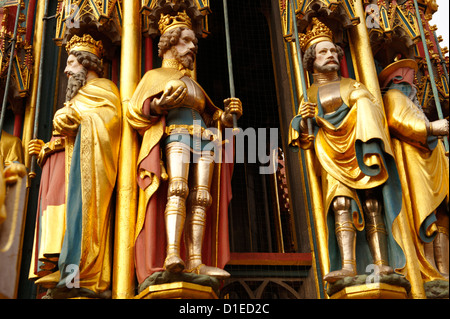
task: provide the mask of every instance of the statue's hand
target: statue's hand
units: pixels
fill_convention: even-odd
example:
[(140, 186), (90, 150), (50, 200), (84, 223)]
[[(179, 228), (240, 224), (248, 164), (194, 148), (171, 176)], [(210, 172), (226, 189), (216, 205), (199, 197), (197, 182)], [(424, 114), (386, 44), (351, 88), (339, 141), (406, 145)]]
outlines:
[(238, 120), (242, 115), (243, 113), (242, 103), (239, 98), (228, 98), (224, 100), (224, 112), (222, 113), (221, 120), (223, 124), (227, 127), (232, 127), (233, 125), (233, 116), (234, 114)]
[(300, 114), (302, 117), (303, 118), (312, 118), (315, 116), (315, 112), (317, 105), (316, 103), (308, 102), (302, 102), (300, 106)]
[(309, 118), (314, 118), (316, 110), (317, 105), (316, 103), (308, 102), (302, 102), (299, 108), (300, 114), (302, 118), (301, 122), (300, 123), (300, 129), (303, 131), (307, 131), (307, 124), (306, 120)]
[(18, 179), (23, 177), (25, 176), (27, 171), (25, 165), (24, 165), (20, 163), (11, 163), (10, 165), (6, 167), (4, 171), (5, 181), (6, 185), (12, 185), (16, 183), (17, 183)]
[(430, 130), (431, 135), (436, 136), (442, 136), (449, 135), (449, 121), (445, 119), (441, 119), (441, 120), (434, 121), (430, 123)]
[(33, 139), (32, 141), (31, 139), (28, 145), (28, 153), (31, 157), (32, 156), (34, 155), (39, 156), (40, 153), (42, 148), (45, 144), (42, 140), (38, 139)]
[(79, 113), (74, 108), (69, 106), (65, 106), (56, 112), (53, 121), (54, 135), (74, 136), (78, 133), (78, 128), (81, 122), (81, 117)]
[(162, 114), (167, 110), (175, 107), (182, 103), (187, 94), (187, 88), (185, 83), (180, 80), (170, 80), (167, 84), (162, 95), (158, 98), (154, 98), (151, 102), (151, 106), (150, 104), (152, 114), (158, 114), (158, 115)]

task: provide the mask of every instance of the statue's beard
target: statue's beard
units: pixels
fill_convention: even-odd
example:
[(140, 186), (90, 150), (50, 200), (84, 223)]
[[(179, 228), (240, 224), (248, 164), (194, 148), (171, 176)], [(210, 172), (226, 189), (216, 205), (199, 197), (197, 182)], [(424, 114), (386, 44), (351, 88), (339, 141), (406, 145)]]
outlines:
[[(172, 53), (177, 61), (182, 64), (183, 67), (187, 69), (192, 70), (194, 69), (194, 60), (195, 52), (190, 51), (190, 50), (184, 53), (180, 53), (176, 48), (172, 47), (171, 50)], [(188, 53), (193, 53), (191, 54)]]
[(70, 101), (78, 92), (80, 88), (84, 86), (86, 83), (87, 70), (84, 67), (80, 72), (76, 73), (70, 72), (68, 72), (68, 75), (72, 75), (69, 78), (67, 87), (66, 92), (66, 102)]
[(417, 88), (415, 86), (411, 86), (411, 91), (409, 95), (410, 100), (421, 110), (423, 111), (422, 104), (421, 106), (419, 99), (418, 101), (417, 92)]
[[(336, 72), (340, 70), (340, 67), (338, 62), (337, 64), (331, 63), (327, 63), (323, 65), (320, 65), (316, 63), (314, 63), (314, 68), (317, 72), (322, 73)], [(331, 62), (329, 61), (328, 61), (326, 62)]]

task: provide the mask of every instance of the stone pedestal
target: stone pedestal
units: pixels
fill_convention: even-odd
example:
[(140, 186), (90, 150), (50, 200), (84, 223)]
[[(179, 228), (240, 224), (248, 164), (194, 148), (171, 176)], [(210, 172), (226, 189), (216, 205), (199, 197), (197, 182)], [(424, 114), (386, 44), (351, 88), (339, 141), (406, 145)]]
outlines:
[(344, 288), (330, 297), (332, 299), (407, 299), (407, 292), (405, 288), (387, 284), (383, 283), (370, 283), (356, 286), (352, 286)]
[(171, 283), (154, 285), (148, 287), (135, 297), (135, 299), (218, 299), (216, 294), (211, 287), (191, 283), (183, 282), (175, 282)]

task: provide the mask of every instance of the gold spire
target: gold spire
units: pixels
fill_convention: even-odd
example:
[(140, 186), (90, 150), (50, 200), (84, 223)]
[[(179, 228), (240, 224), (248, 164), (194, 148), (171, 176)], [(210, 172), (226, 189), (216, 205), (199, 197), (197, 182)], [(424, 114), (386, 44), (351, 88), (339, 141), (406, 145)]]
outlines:
[(312, 19), (312, 23), (308, 26), (306, 34), (300, 34), (299, 36), (300, 44), (302, 51), (305, 51), (312, 45), (322, 41), (329, 41), (333, 42), (333, 34), (331, 30), (323, 23), (319, 19), (315, 17)]
[(94, 54), (98, 57), (100, 58), (102, 57), (103, 45), (101, 41), (96, 41), (88, 34), (84, 34), (82, 38), (76, 35), (73, 36), (67, 44), (66, 46), (66, 50), (69, 54), (72, 51), (84, 51), (89, 52)]
[(187, 27), (192, 30), (192, 23), (190, 18), (185, 11), (182, 12), (178, 12), (176, 16), (172, 16), (169, 14), (165, 14), (167, 15), (162, 14), (158, 24), (161, 35), (168, 31), (178, 27)]

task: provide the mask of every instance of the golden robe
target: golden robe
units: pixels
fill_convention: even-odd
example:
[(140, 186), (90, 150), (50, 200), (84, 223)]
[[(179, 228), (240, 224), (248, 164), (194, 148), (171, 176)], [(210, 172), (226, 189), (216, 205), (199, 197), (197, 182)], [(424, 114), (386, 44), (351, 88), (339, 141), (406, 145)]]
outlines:
[(10, 163), (15, 162), (23, 163), (23, 153), (22, 144), (20, 139), (4, 131), (2, 133), (0, 146), (0, 154), (3, 158), (4, 166), (8, 166)]
[[(65, 288), (70, 282), (76, 287), (88, 289), (96, 293), (110, 289), (111, 271), (112, 219), (112, 197), (117, 174), (119, 147), (121, 132), (121, 107), (119, 91), (112, 81), (101, 78), (97, 78), (87, 82), (68, 103), (81, 115), (81, 121), (76, 138), (65, 137), (65, 151), (52, 154), (44, 165), (40, 194), (33, 257), (32, 263), (36, 274), (40, 258), (47, 256), (57, 260), (61, 276), (57, 288)], [(60, 185), (65, 185), (64, 190), (65, 194), (60, 194), (59, 198), (55, 198), (54, 193), (60, 191)], [(58, 168), (56, 176), (46, 169), (47, 165)], [(53, 205), (52, 211), (45, 206), (46, 202)], [(42, 241), (47, 237), (53, 240)], [(65, 165), (60, 162), (65, 161)], [(54, 231), (57, 236), (53, 236)]]
[(4, 131), (2, 131), (0, 146), (0, 163), (1, 161), (0, 171), (0, 225), (6, 218), (6, 210), (4, 206), (4, 201), (6, 192), (5, 177), (3, 173), (4, 168), (14, 162), (23, 163), (23, 153), (22, 144), (20, 139)]
[(430, 264), (425, 256), (423, 244), (433, 240), (436, 229), (434, 211), (445, 201), (448, 206), (449, 192), (449, 164), (442, 143), (435, 138), (430, 141), (427, 132), (427, 119), (425, 115), (404, 93), (396, 89), (390, 89), (384, 96), (385, 110), (392, 138), (392, 143), (401, 181), (406, 211), (411, 229), (422, 274), (425, 281), (443, 278), (437, 270)]
[[(307, 138), (308, 135), (298, 130), (302, 115), (298, 115), (292, 120), (289, 137), (289, 144), (293, 150), (304, 149), (314, 146), (315, 154), (315, 163), (306, 163), (313, 166), (320, 177), (323, 213), (321, 217), (323, 224), (328, 225), (326, 230), (328, 241), (326, 251), (329, 251), (330, 267), (329, 272), (340, 268), (340, 262), (339, 253), (332, 229), (334, 229), (333, 214), (328, 214), (333, 199), (340, 195), (352, 198), (353, 222), (358, 231), (364, 232), (364, 220), (359, 191), (378, 188), (382, 198), (385, 210), (385, 222), (388, 234), (390, 264), (399, 272), (405, 265), (405, 256), (398, 243), (398, 233), (392, 229), (398, 229), (397, 217), (402, 208), (400, 187), (389, 136), (387, 124), (381, 106), (363, 84), (349, 78), (340, 78), (340, 96), (342, 100), (342, 106), (332, 113), (324, 114), (319, 98), (320, 85), (314, 84), (307, 90), (308, 101), (317, 104), (316, 115), (313, 120), (315, 140), (311, 143)], [(363, 235), (358, 235), (357, 245), (356, 249), (358, 272), (364, 272), (366, 266), (372, 262), (367, 244)]]
[[(393, 155), (390, 145), (386, 122), (383, 115), (381, 107), (375, 102), (373, 97), (362, 84), (352, 79), (342, 78), (340, 88), (341, 97), (344, 104), (350, 108), (348, 113), (343, 113), (344, 119), (336, 126), (324, 119), (323, 114), (318, 107), (315, 122), (317, 124), (314, 145), (318, 160), (322, 169), (322, 177), (325, 173), (322, 183), (328, 183), (327, 188), (325, 205), (327, 212), (333, 198), (337, 196), (347, 196), (353, 198), (358, 202), (357, 197), (353, 191), (355, 189), (370, 189), (382, 185), (389, 177), (380, 154), (374, 153), (365, 154), (362, 158), (363, 163), (358, 163), (356, 142), (365, 143), (375, 139), (381, 140), (385, 153)], [(304, 138), (308, 137), (295, 129), (293, 124), (290, 131), (290, 146), (308, 148), (310, 143)], [(319, 104), (318, 99), (318, 91), (320, 86), (313, 84), (308, 90), (308, 97), (310, 102)], [(380, 169), (377, 175), (363, 173), (361, 164)], [(346, 190), (337, 184), (347, 185)]]

